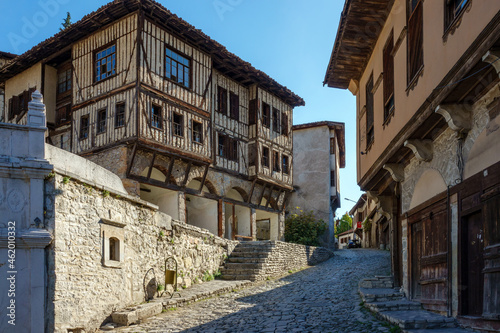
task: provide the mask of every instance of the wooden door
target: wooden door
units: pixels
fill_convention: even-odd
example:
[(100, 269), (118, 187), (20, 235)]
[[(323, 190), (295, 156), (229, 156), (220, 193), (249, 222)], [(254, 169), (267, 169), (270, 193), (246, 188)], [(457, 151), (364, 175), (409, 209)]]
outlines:
[(420, 283), (421, 269), (422, 245), (422, 222), (418, 222), (411, 225), (411, 298), (418, 301), (421, 297), (421, 287)]
[(483, 302), (484, 306), (482, 316), (486, 319), (492, 319), (496, 320), (500, 319), (500, 194), (500, 188), (497, 188), (493, 197), (486, 196), (483, 217), (485, 231), (484, 262), (484, 298)]
[(483, 309), (483, 302), (484, 280), (483, 274), (484, 260), (483, 254), (484, 250), (484, 235), (481, 210), (467, 216), (463, 218), (462, 235), (462, 254), (461, 258), (462, 286), (462, 315), (477, 316), (481, 316)]

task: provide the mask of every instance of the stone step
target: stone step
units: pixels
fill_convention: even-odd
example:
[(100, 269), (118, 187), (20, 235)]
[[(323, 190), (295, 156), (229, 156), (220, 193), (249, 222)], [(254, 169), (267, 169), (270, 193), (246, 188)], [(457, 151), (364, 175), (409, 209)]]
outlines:
[(467, 333), (474, 332), (474, 331), (462, 328), (456, 327), (454, 328), (448, 328), (428, 329), (404, 330), (403, 332), (406, 333)]
[(235, 252), (233, 251), (231, 255), (231, 257), (235, 257), (252, 258), (267, 258), (268, 256), (268, 252), (247, 252), (249, 251), (241, 252)]
[(378, 313), (383, 319), (397, 325), (402, 329), (410, 330), (413, 329), (428, 329), (453, 328), (457, 327), (456, 321), (453, 317), (448, 318), (434, 313), (423, 310), (414, 310), (410, 311), (386, 311)]
[(255, 257), (257, 258), (238, 257), (231, 257), (226, 260), (230, 263), (266, 263), (267, 260), (265, 258), (261, 258)]
[(225, 266), (226, 269), (235, 269), (239, 270), (244, 269), (253, 269), (258, 270), (262, 269), (265, 265), (266, 264), (260, 263), (226, 263)]
[(375, 278), (371, 278), (365, 279), (360, 281), (359, 286), (361, 288), (392, 288), (394, 287), (393, 278), (390, 276), (376, 276)]
[(408, 300), (405, 299), (401, 300), (397, 300), (384, 302), (380, 302), (366, 303), (366, 305), (370, 310), (375, 312), (392, 311), (404, 311), (421, 310), (422, 308), (421, 303)]
[(224, 280), (243, 280), (256, 281), (261, 276), (252, 274), (248, 275), (245, 274), (241, 275), (237, 275), (225, 274), (220, 277)]
[(363, 300), (367, 303), (394, 301), (402, 300), (403, 294), (399, 290), (391, 288), (360, 288), (359, 291), (361, 295)]
[(260, 270), (258, 269), (254, 269), (244, 268), (246, 269), (223, 268), (222, 272), (221, 270), (222, 275), (228, 274), (229, 275), (254, 275), (259, 274)]

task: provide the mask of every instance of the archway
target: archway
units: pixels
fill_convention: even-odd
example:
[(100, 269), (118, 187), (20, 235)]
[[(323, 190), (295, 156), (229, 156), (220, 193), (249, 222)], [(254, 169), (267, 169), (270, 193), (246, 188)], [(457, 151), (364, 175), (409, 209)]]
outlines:
[(421, 204), (439, 194), (446, 191), (447, 187), (445, 182), (442, 176), (437, 170), (433, 169), (428, 169), (423, 172), (418, 181), (414, 189), (409, 209), (416, 207)]

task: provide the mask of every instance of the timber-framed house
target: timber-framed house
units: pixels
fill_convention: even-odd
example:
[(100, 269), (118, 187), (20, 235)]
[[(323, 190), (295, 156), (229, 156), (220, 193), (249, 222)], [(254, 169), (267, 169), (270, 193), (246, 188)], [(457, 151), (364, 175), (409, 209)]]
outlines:
[(48, 132), (47, 141), (53, 145), (85, 157), (119, 175), (129, 193), (159, 206), (159, 210), (166, 213), (176, 220), (204, 228), (221, 237), (250, 240), (282, 238), (284, 230), (284, 202), (292, 187), (292, 113), (294, 107), (304, 105), (303, 99), (230, 52), (218, 43), (152, 0), (125, 0), (110, 3), (14, 59), (0, 70), (0, 82), (5, 85), (4, 121), (22, 124), (26, 123), (26, 111), (31, 92), (37, 89), (43, 94), (47, 108)]

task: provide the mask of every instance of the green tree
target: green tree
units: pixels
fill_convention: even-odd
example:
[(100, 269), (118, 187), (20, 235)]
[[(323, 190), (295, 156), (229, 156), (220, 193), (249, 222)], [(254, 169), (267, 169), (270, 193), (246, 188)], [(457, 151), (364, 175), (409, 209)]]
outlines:
[(60, 28), (60, 31), (62, 31), (69, 27), (72, 23), (71, 20), (71, 16), (69, 12), (67, 12), (67, 16), (64, 20), (63, 18), (62, 28)]
[(285, 241), (288, 242), (306, 245), (315, 246), (319, 245), (318, 237), (322, 235), (326, 231), (327, 227), (323, 220), (317, 220), (312, 211), (307, 212), (299, 211), (288, 216), (285, 221)]
[(335, 223), (335, 235), (338, 239), (338, 235), (343, 232), (350, 230), (352, 227), (352, 218), (348, 215), (347, 211), (341, 218), (336, 220)]

